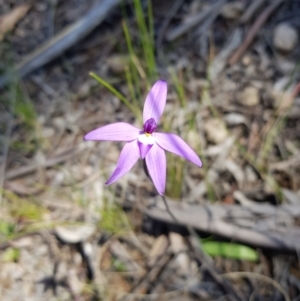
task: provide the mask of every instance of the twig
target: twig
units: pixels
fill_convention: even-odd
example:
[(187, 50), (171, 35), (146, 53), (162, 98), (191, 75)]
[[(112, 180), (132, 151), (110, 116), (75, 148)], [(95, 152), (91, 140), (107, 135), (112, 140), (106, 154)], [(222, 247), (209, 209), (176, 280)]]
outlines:
[[(189, 20), (167, 33), (166, 38), (168, 41), (172, 41), (176, 39), (184, 34), (207, 18), (220, 4), (218, 1), (217, 3), (208, 8), (205, 9), (196, 15), (190, 18)], [(223, 2), (223, 0), (220, 1)]]
[(161, 50), (162, 48), (162, 43), (165, 32), (171, 20), (176, 13), (184, 2), (186, 0), (177, 0), (168, 12), (162, 24), (158, 35), (157, 40), (156, 46), (157, 50)]
[(267, 282), (268, 283), (275, 287), (279, 291), (281, 292), (286, 301), (291, 301), (291, 300), (288, 294), (282, 286), (274, 280), (268, 277), (267, 276), (252, 272), (229, 272), (231, 273), (227, 273), (223, 274), (224, 277), (231, 278), (239, 278), (243, 277), (259, 279), (261, 281)]
[[(204, 257), (206, 261), (211, 263), (212, 261), (212, 259), (206, 253), (202, 252), (201, 244), (200, 239), (200, 238), (196, 232), (193, 227), (192, 227), (188, 224), (183, 225), (187, 228), (191, 236), (195, 238), (199, 241), (199, 248), (201, 248), (201, 252), (203, 257)], [(167, 201), (164, 195), (162, 195), (162, 198), (166, 208), (166, 210), (176, 224), (181, 224), (181, 223), (175, 216), (170, 209)]]
[(248, 7), (241, 17), (239, 21), (241, 23), (246, 23), (251, 19), (255, 12), (257, 12), (260, 7), (267, 1), (265, 0), (255, 0), (251, 2), (250, 3)]
[(82, 151), (84, 149), (79, 147), (75, 148), (73, 147), (59, 154), (55, 157), (47, 160), (43, 163), (39, 164), (35, 163), (31, 165), (18, 168), (18, 169), (11, 170), (7, 172), (5, 176), (5, 180), (10, 180), (14, 178), (23, 176), (36, 170), (40, 167), (43, 167), (48, 168), (65, 161), (74, 155)]
[[(91, 9), (84, 17), (67, 27), (59, 34), (55, 36), (36, 50), (31, 53), (19, 64), (17, 66), (15, 71), (19, 77), (24, 77), (33, 71), (51, 61), (60, 55), (87, 35), (103, 21), (107, 15), (121, 0), (103, 0), (96, 6)], [(0, 78), (0, 87), (2, 87), (14, 79), (14, 75), (7, 75)]]
[(172, 218), (176, 223), (180, 223), (179, 221), (174, 215), (170, 209), (167, 201), (166, 200), (166, 199), (164, 195), (160, 196), (162, 197), (164, 204), (166, 208), (166, 210)]
[(229, 60), (229, 64), (232, 65), (236, 63), (240, 58), (252, 42), (254, 39), (258, 31), (261, 27), (266, 21), (274, 10), (282, 3), (285, 1), (283, 0), (274, 0), (259, 16), (249, 30), (243, 43), (235, 52), (231, 57)]
[(197, 28), (196, 35), (199, 36), (200, 36), (207, 33), (209, 29), (212, 25), (215, 20), (218, 16), (219, 15), (222, 8), (227, 1), (228, 0), (219, 0), (213, 7), (213, 8), (209, 16), (202, 25)]
[(151, 268), (150, 270), (139, 284), (139, 285), (134, 288), (133, 291), (134, 293), (143, 294), (148, 293), (150, 289), (153, 284), (157, 279), (157, 278), (161, 273), (170, 260), (172, 255), (168, 253), (164, 253), (155, 263)]
[(158, 57), (160, 61), (159, 63), (165, 68), (166, 68), (165, 63), (166, 59), (164, 54), (163, 43), (163, 39), (167, 28), (170, 22), (173, 17), (177, 12), (181, 6), (184, 2), (184, 0), (177, 0), (168, 12), (165, 18), (159, 31), (156, 44), (156, 48), (158, 53)]
[(214, 59), (211, 65), (211, 72), (210, 77), (212, 82), (213, 82), (217, 79), (218, 75), (222, 72), (225, 67), (226, 63), (227, 60), (233, 51), (241, 44), (242, 38), (242, 31), (238, 26), (233, 32), (228, 41), (222, 50)]

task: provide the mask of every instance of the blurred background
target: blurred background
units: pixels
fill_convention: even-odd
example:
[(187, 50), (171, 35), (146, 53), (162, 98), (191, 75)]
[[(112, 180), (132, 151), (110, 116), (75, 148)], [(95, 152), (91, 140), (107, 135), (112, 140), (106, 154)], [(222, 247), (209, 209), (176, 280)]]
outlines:
[[(124, 300), (300, 300), (300, 272), (299, 268), (300, 226), (300, 76), (299, 72), (300, 46), (300, 0), (294, 0), (73, 0), (0, 0), (0, 272), (0, 301), (19, 300)], [(160, 77), (168, 82), (167, 104), (158, 131), (177, 133), (195, 150), (203, 162), (202, 169), (172, 154), (167, 154), (167, 186), (165, 199), (159, 197), (151, 181), (146, 177), (141, 159), (129, 173), (111, 186), (104, 185), (116, 165), (123, 143), (84, 141), (83, 136), (91, 130), (109, 123), (124, 121), (140, 127), (144, 100), (151, 87)]]

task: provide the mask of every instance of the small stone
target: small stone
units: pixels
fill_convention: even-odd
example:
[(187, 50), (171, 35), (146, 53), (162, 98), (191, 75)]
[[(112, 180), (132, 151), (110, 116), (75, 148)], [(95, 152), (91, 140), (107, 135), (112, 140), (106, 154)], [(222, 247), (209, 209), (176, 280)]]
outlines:
[(44, 138), (49, 138), (53, 136), (54, 136), (55, 132), (55, 130), (53, 128), (49, 127), (44, 127), (42, 130), (42, 134)]
[(61, 131), (63, 131), (65, 129), (66, 125), (66, 120), (64, 118), (60, 117), (56, 117), (52, 119), (53, 126), (54, 126), (56, 130)]
[(204, 129), (206, 133), (207, 137), (207, 139), (211, 142), (215, 144), (217, 144), (221, 143), (227, 138), (228, 134), (224, 125), (220, 120), (216, 119), (210, 119), (205, 122)]
[(221, 15), (226, 19), (235, 20), (239, 18), (242, 13), (244, 9), (244, 3), (243, 3), (239, 1), (233, 1), (235, 2), (230, 2), (224, 5), (221, 11)]
[(241, 124), (248, 124), (247, 120), (244, 115), (237, 113), (230, 113), (225, 115), (224, 114), (224, 119), (227, 124), (231, 126), (233, 126)]
[(274, 31), (273, 42), (274, 40), (274, 45), (278, 50), (287, 52), (291, 51), (295, 48), (298, 41), (298, 35), (296, 30), (290, 25), (286, 23), (281, 23), (276, 26), (276, 27)]
[(244, 90), (240, 95), (238, 98), (238, 102), (246, 106), (254, 106), (258, 104), (260, 100), (259, 90), (257, 88), (250, 86), (249, 86), (244, 89)]
[(245, 55), (242, 59), (242, 61), (243, 65), (248, 66), (251, 64), (252, 60), (250, 55)]

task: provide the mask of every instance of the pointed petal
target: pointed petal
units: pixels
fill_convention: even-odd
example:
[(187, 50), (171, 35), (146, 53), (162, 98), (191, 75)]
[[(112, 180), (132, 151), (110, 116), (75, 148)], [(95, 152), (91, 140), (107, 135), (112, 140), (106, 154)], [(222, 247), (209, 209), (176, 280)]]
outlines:
[(137, 161), (140, 156), (139, 147), (138, 148), (138, 143), (137, 141), (134, 141), (126, 143), (122, 150), (115, 170), (109, 179), (109, 180), (104, 184), (109, 185), (116, 181), (130, 170)]
[(140, 151), (140, 155), (142, 159), (144, 159), (148, 152), (151, 148), (154, 145), (152, 144), (153, 145), (149, 144), (144, 144), (139, 141), (138, 142), (139, 149)]
[(166, 150), (182, 157), (201, 167), (202, 163), (199, 157), (183, 139), (176, 135), (171, 133), (152, 133), (155, 138), (158, 145), (165, 150)]
[(161, 116), (164, 110), (167, 96), (167, 83), (162, 80), (158, 80), (152, 87), (146, 98), (143, 111), (143, 119), (144, 123), (151, 118), (155, 119), (156, 123), (158, 123), (159, 119)]
[(130, 124), (122, 122), (118, 122), (120, 123), (115, 123), (104, 126), (94, 130), (85, 135), (84, 139), (87, 140), (98, 140), (119, 141), (131, 141), (137, 138), (141, 130), (137, 128)]
[(161, 148), (156, 144), (154, 144), (147, 154), (146, 157), (146, 163), (148, 170), (148, 171), (155, 186), (159, 194), (163, 195), (165, 190), (166, 178), (166, 158), (164, 150)]

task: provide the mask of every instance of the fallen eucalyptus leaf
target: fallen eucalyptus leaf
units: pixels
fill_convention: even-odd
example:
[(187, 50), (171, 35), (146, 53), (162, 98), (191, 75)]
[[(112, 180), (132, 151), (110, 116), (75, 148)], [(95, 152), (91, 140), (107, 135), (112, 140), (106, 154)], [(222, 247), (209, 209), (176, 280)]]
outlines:
[(202, 242), (202, 246), (205, 252), (211, 256), (220, 256), (234, 259), (252, 261), (257, 261), (259, 257), (258, 256), (257, 252), (253, 249), (249, 247), (244, 245), (224, 242), (210, 241), (206, 241), (208, 242)]
[(59, 239), (60, 239), (66, 243), (75, 244), (86, 240), (94, 234), (96, 230), (95, 226), (91, 225), (83, 225), (81, 226), (70, 226), (68, 227), (58, 226), (55, 228), (55, 232)]

